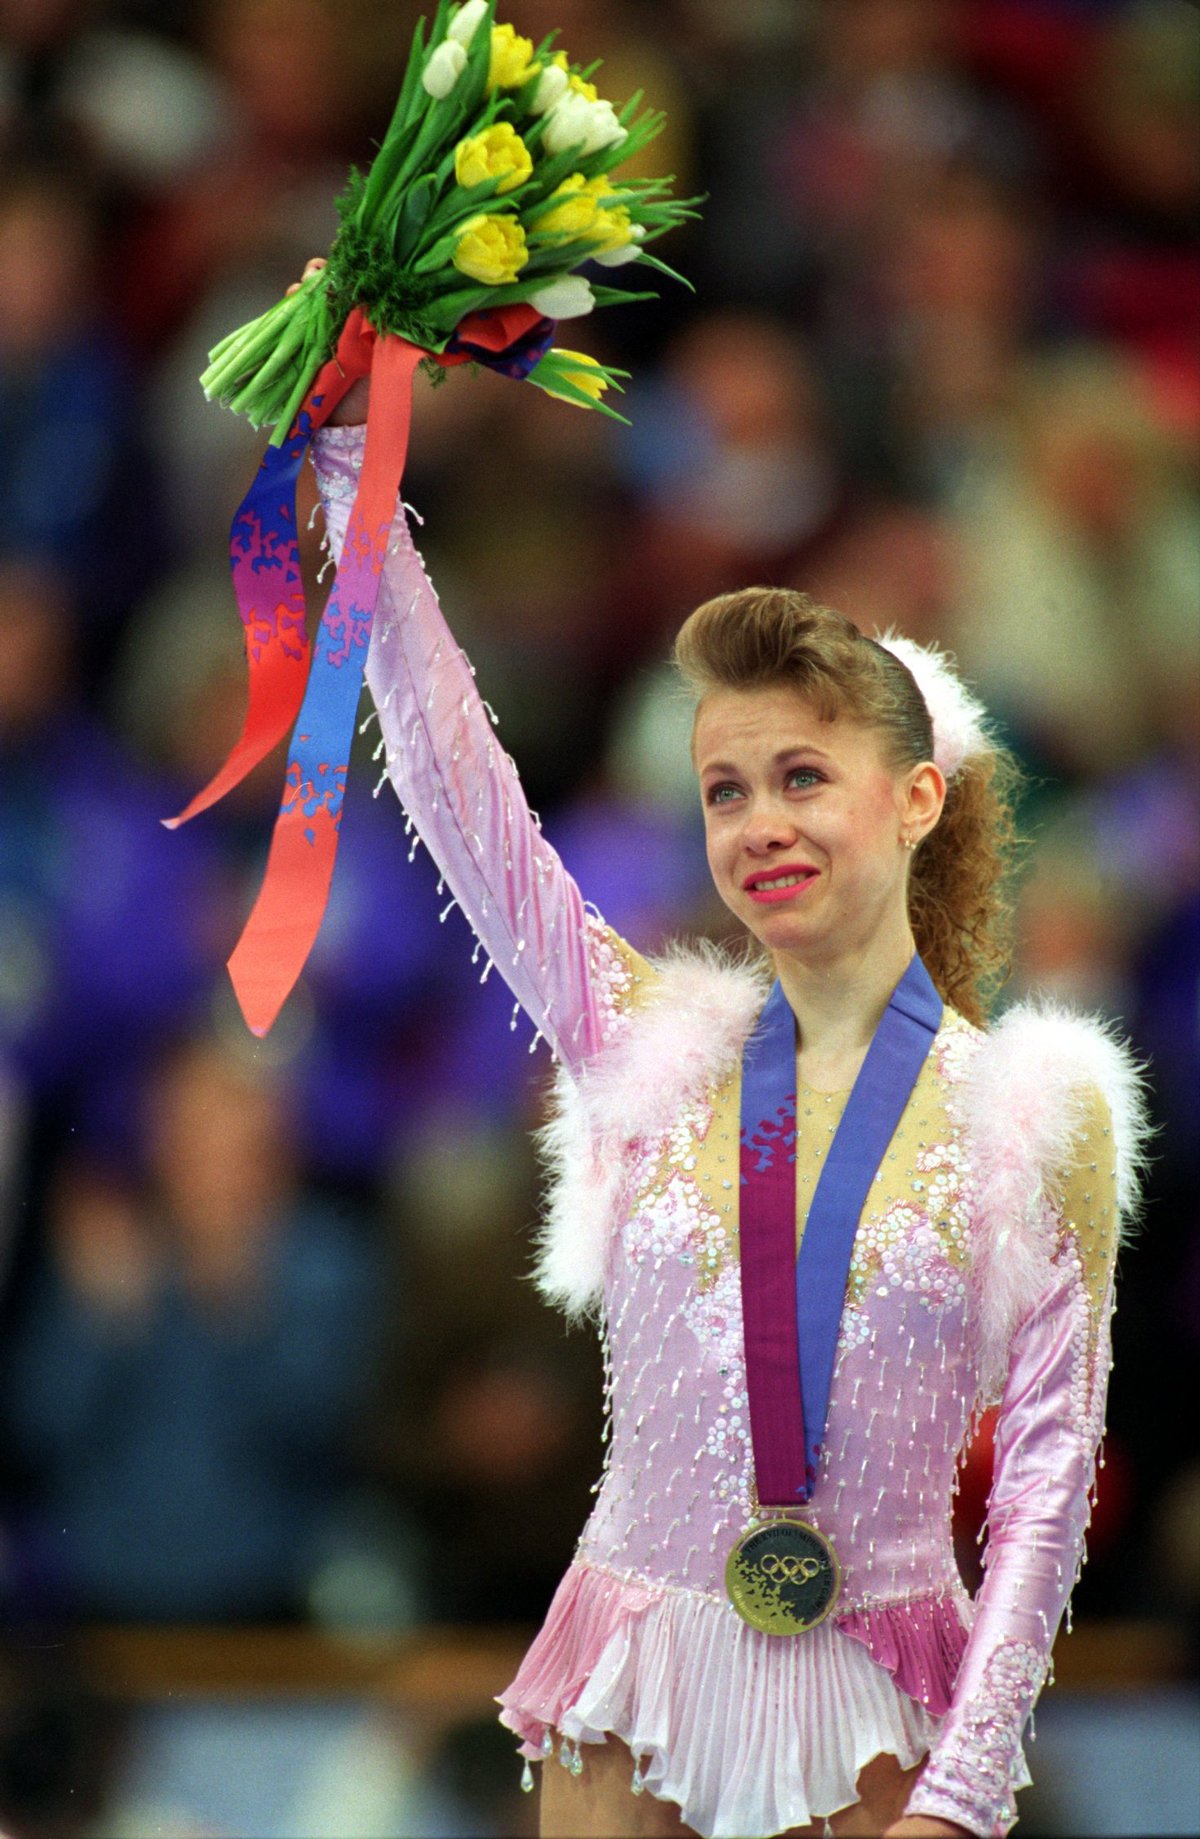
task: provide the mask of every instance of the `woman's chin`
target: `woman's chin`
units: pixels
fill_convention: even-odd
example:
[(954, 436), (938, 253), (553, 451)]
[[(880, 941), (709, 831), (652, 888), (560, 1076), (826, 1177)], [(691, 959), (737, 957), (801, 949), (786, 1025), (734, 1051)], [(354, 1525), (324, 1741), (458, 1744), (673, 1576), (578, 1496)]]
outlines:
[(820, 952), (823, 929), (806, 916), (777, 909), (773, 911), (757, 911), (748, 917), (743, 915), (750, 932), (769, 954), (803, 955), (808, 950)]

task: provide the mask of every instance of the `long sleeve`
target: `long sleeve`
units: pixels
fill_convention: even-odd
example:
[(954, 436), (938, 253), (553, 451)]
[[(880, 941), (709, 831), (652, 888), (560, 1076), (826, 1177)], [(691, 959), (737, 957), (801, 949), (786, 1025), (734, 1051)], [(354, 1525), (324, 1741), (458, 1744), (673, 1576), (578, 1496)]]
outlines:
[(1116, 1181), (1108, 1107), (1094, 1094), (1078, 1160), (1062, 1187), (1061, 1228), (1049, 1283), (1014, 1335), (995, 1435), (995, 1468), (988, 1509), (985, 1577), (950, 1711), (906, 1811), (954, 1820), (974, 1833), (1003, 1837), (1017, 1817), (1012, 1788), (1023, 1780), (1021, 1740), (1031, 1710), (1048, 1671), (1055, 1634), (1081, 1564), (1110, 1363), (1109, 1326), (1117, 1229)]
[[(367, 666), (367, 681), (379, 716), (389, 777), (411, 820), (484, 948), (539, 1031), (568, 1070), (575, 1074), (602, 1042), (622, 975), (615, 944), (607, 928), (587, 914), (579, 889), (543, 836), (528, 806), (512, 761), (499, 743), (474, 682), (474, 673), (446, 625), (400, 509), (391, 534)], [(333, 552), (339, 554), (357, 485), (365, 434), (359, 427), (323, 430), (314, 441), (314, 460)]]

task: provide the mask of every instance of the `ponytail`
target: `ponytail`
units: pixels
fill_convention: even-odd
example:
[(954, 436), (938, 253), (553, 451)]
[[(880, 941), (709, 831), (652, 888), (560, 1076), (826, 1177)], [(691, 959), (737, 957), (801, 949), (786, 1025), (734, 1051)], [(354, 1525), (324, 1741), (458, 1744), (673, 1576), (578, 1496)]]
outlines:
[(909, 913), (917, 948), (943, 998), (976, 1026), (983, 1026), (997, 994), (1010, 973), (1013, 944), (1013, 880), (1020, 848), (1015, 821), (1015, 801), (1021, 785), (1021, 769), (1013, 756), (1001, 747), (993, 746), (969, 757), (949, 782), (940, 820), (916, 850), (909, 882)]

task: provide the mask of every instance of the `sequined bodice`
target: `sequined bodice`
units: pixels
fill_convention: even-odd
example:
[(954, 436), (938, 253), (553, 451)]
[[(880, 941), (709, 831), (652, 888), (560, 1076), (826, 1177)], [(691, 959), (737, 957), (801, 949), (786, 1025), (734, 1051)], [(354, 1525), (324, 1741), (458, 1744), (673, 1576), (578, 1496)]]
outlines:
[[(580, 1549), (590, 1561), (622, 1572), (720, 1595), (725, 1555), (756, 1511), (746, 1395), (737, 1238), (739, 1076), (736, 1072), (704, 1101), (689, 1108), (664, 1141), (643, 1146), (630, 1179), (632, 1197), (605, 1295), (612, 1441), (604, 1480)], [(844, 1601), (862, 1603), (958, 1585), (948, 1530), (956, 1460), (977, 1388), (966, 1318), (967, 1210), (959, 1130), (952, 1121), (953, 1074), (977, 1036), (949, 1011), (864, 1209), (851, 1264), (821, 1468), (805, 1517), (833, 1539), (844, 1566)], [(797, 1106), (797, 1220), (802, 1227), (846, 1097), (800, 1088)]]

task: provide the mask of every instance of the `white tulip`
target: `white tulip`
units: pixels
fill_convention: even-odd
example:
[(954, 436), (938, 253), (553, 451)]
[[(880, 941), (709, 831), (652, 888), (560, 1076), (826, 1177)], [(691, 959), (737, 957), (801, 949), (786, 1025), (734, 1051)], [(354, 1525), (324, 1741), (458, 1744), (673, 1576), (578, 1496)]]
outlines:
[(638, 223), (632, 223), (629, 230), (630, 242), (615, 248), (593, 252), (591, 259), (604, 266), (611, 267), (622, 266), (636, 259), (640, 252), (639, 246), (646, 234), (646, 226)]
[(427, 93), (437, 99), (443, 99), (451, 93), (467, 64), (467, 52), (460, 43), (447, 39), (434, 50), (422, 75), (422, 84)]
[(465, 0), (464, 4), (457, 10), (448, 27), (447, 38), (457, 42), (465, 49), (470, 46), (477, 28), (487, 13), (487, 0)]
[(591, 101), (576, 92), (567, 92), (549, 113), (542, 143), (552, 155), (577, 146), (583, 156), (624, 140), (628, 133), (620, 124), (612, 104), (606, 100)]
[(565, 93), (549, 113), (543, 136), (543, 147), (551, 154), (558, 154), (570, 147), (582, 146), (587, 134), (586, 114), (589, 106), (585, 98), (574, 93)]
[(612, 103), (604, 99), (588, 104), (590, 112), (589, 134), (584, 150), (587, 155), (611, 144), (618, 144), (627, 138), (627, 130), (622, 126)]
[(530, 106), (533, 113), (539, 115), (544, 114), (555, 106), (567, 91), (569, 81), (568, 72), (560, 66), (552, 64), (543, 69), (535, 88)]
[(584, 316), (593, 310), (595, 302), (591, 287), (585, 278), (575, 275), (567, 275), (555, 280), (530, 296), (530, 302), (545, 318), (566, 319)]
[(630, 242), (613, 249), (595, 252), (590, 259), (606, 267), (617, 267), (625, 265), (637, 258), (640, 253), (639, 245), (635, 242)]

